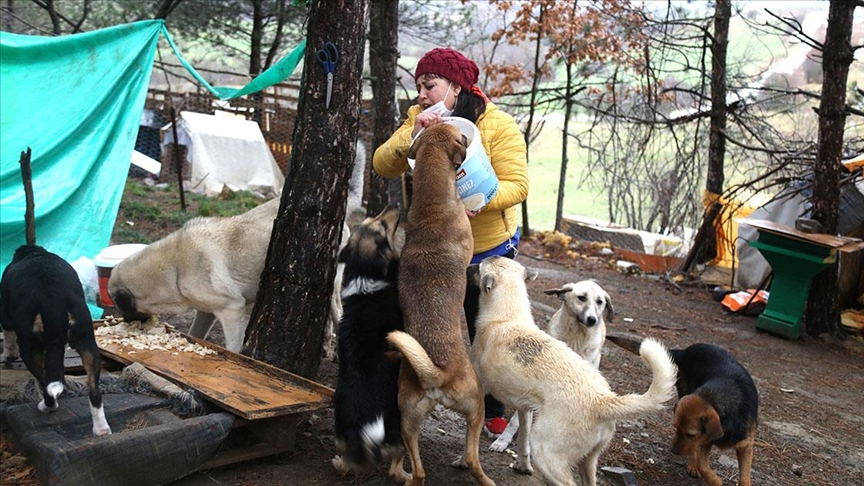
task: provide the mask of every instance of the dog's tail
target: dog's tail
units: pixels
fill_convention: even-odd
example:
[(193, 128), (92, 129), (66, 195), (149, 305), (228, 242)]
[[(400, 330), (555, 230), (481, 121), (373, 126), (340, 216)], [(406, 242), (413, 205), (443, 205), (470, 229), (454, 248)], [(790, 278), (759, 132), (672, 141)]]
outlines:
[(401, 352), (403, 356), (411, 366), (417, 375), (423, 388), (431, 388), (440, 387), (443, 383), (443, 377), (440, 370), (433, 362), (426, 351), (418, 341), (408, 333), (401, 331), (393, 331), (388, 334), (387, 339), (390, 343)]
[(610, 333), (606, 335), (606, 340), (607, 340), (635, 354), (640, 354), (640, 349), (642, 341), (641, 338)]
[(652, 382), (646, 393), (641, 395), (633, 394), (612, 397), (602, 402), (600, 417), (606, 420), (623, 420), (636, 418), (646, 414), (662, 410), (665, 403), (674, 398), (677, 369), (665, 347), (659, 342), (650, 337), (641, 342), (640, 355), (652, 371), (653, 375)]

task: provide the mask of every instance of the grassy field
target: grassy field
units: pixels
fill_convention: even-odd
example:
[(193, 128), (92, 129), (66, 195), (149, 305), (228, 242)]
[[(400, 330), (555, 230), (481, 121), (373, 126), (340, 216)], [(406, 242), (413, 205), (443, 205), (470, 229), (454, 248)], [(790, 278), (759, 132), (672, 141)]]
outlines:
[[(532, 144), (529, 156), (529, 192), (528, 201), (529, 223), (533, 230), (551, 230), (554, 226), (557, 204), (561, 165), (561, 155), (562, 137), (560, 124), (548, 121), (542, 133)], [(572, 141), (568, 148), (568, 167), (563, 212), (564, 216), (578, 215), (607, 220), (607, 206), (601, 190), (590, 187), (582, 181), (586, 154), (578, 149)]]

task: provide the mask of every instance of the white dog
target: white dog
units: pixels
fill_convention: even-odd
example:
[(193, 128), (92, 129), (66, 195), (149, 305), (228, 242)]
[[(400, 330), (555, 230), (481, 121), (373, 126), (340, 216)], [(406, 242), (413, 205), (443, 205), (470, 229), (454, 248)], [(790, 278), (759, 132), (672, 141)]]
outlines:
[[(616, 395), (599, 371), (565, 344), (539, 329), (534, 323), (525, 284), (527, 273), (520, 264), (507, 258), (491, 257), (469, 268), (469, 279), (481, 289), (477, 329), (471, 352), (472, 362), (485, 389), (507, 405), (517, 409), (525, 434), (519, 434), (519, 454), (514, 468), (521, 472), (532, 473), (532, 462), (549, 482), (556, 485), (575, 485), (572, 470), (577, 469), (582, 486), (596, 485), (596, 469), (598, 458), (613, 437), (617, 420), (632, 419), (661, 410), (664, 404), (675, 396), (676, 369), (663, 345), (651, 339), (644, 340), (639, 353), (653, 373), (652, 383), (645, 394)], [(526, 413), (537, 410), (537, 417), (533, 424)]]
[(601, 357), (601, 353), (606, 334), (606, 322), (612, 322), (614, 313), (610, 298), (607, 292), (592, 280), (585, 280), (575, 283), (567, 283), (560, 288), (543, 291), (548, 295), (556, 295), (562, 301), (562, 305), (549, 322), (547, 332), (554, 337), (564, 342), (598, 370)]
[[(606, 334), (606, 321), (612, 322), (614, 313), (609, 294), (593, 280), (586, 280), (575, 283), (568, 283), (559, 288), (543, 291), (548, 295), (556, 295), (562, 302), (561, 306), (548, 323), (547, 332), (553, 337), (562, 341), (592, 365), (595, 369), (599, 369), (602, 349)], [(502, 452), (507, 448), (518, 430), (520, 422), (518, 414), (514, 414), (503, 433), (489, 446), (491, 451)]]
[[(275, 219), (279, 209), (279, 199), (273, 199), (240, 215), (229, 217), (195, 218), (176, 231), (120, 262), (112, 271), (108, 286), (109, 295), (126, 320), (141, 320), (155, 314), (176, 314), (185, 312), (190, 308), (196, 311), (189, 333), (192, 337), (205, 338), (217, 319), (222, 324), (226, 349), (235, 352), (241, 351), (247, 326), (246, 305), (252, 303), (256, 297)], [(329, 318), (337, 323), (341, 315), (341, 301), (338, 296), (341, 286), (341, 273), (337, 272)], [(333, 343), (325, 338), (325, 349), (333, 349)], [(343, 229), (342, 243), (347, 241), (347, 229)]]

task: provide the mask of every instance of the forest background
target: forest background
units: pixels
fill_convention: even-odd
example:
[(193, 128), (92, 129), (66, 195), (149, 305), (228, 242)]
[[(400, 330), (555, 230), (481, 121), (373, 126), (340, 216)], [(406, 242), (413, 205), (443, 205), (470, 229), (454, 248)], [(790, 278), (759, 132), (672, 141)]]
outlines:
[[(588, 2), (580, 14), (575, 2), (434, 1), (422, 0), (399, 2), (399, 51), (396, 99), (406, 101), (416, 98), (412, 69), (425, 51), (436, 46), (452, 46), (477, 61), (483, 72), (479, 86), (526, 127), (530, 103), (535, 109), (531, 127), (529, 225), (538, 229), (556, 229), (565, 215), (587, 216), (642, 230), (677, 234), (700, 225), (707, 168), (711, 63), (710, 40), (715, 2), (648, 2), (644, 5), (620, 1)], [(733, 1), (726, 57), (727, 95), (731, 115), (724, 163), (727, 195), (757, 207), (793, 178), (806, 174), (811, 168), (818, 124), (816, 111), (822, 80), (820, 41), (827, 27), (828, 2)], [(300, 41), (306, 8), (293, 0), (182, 0), (165, 20), (183, 54), (216, 86), (241, 86), (285, 55)], [(0, 24), (5, 31), (41, 35), (87, 31), (156, 16), (169, 2), (66, 0), (2, 0)], [(864, 151), (864, 90), (864, 50), (859, 49), (850, 68), (848, 102), (859, 113), (847, 119), (844, 156), (849, 158)], [(178, 64), (163, 38), (150, 87), (190, 92), (201, 88)], [(860, 9), (853, 26), (852, 45), (864, 44), (864, 9)], [(372, 98), (369, 61), (364, 62), (364, 99)], [(291, 77), (299, 84), (301, 68)], [(545, 22), (543, 35), (533, 34)]]
[[(301, 247), (296, 241), (338, 242), (337, 224), (344, 216), (344, 190), (325, 192), (326, 187), (346, 188), (353, 142), (325, 150), (332, 139), (356, 132), (360, 93), (372, 93), (376, 145), (393, 129), (399, 103), (416, 95), (411, 75), (417, 58), (430, 47), (448, 44), (476, 60), (482, 69), (480, 86), (521, 123), (529, 148), (531, 194), (522, 208), (522, 230), (560, 228), (564, 214), (587, 214), (636, 229), (672, 234), (718, 224), (715, 209), (731, 201), (754, 203), (796, 180), (812, 180), (814, 215), (829, 233), (836, 230), (838, 186), (861, 175), (842, 172), (838, 161), (864, 153), (864, 91), (861, 87), (863, 24), (854, 11), (863, 2), (629, 2), (621, 0), (572, 1), (425, 1), (163, 0), (157, 2), (76, 0), (3, 0), (0, 4), (0, 26), (9, 32), (62, 36), (142, 19), (163, 18), (185, 54), (218, 85), (243, 85), (279, 59), (305, 37), (312, 46), (331, 38), (343, 48), (334, 94), (340, 116), (325, 123), (314, 97), (299, 100), (291, 171), (271, 244), (272, 256), (296, 263), (303, 282), (289, 282), (296, 300), (265, 299), (267, 308), (255, 308), (249, 328), (271, 334), (287, 322), (306, 326), (292, 344), (270, 340), (275, 349), (320, 341), (323, 324), (319, 310), (325, 307), (333, 272), (311, 272), (316, 265), (331, 268), (335, 252)], [(808, 331), (815, 334), (837, 330), (836, 269), (814, 284), (819, 318)], [(187, 80), (164, 46), (159, 49), (153, 81), (178, 87)], [(317, 367), (317, 356), (280, 350), (277, 354), (302, 363), (270, 362), (305, 375)], [(321, 83), (313, 52), (306, 55), (307, 68), (298, 74), (313, 94)], [(371, 212), (393, 197), (392, 188), (380, 182), (366, 195)], [(315, 221), (301, 220), (284, 208), (291, 203), (294, 208), (313, 203), (326, 206)], [(262, 291), (279, 286), (279, 275), (262, 275)], [(248, 349), (261, 357), (274, 356), (271, 350), (256, 349), (254, 338)], [(321, 172), (322, 163), (332, 161), (337, 176)], [(319, 298), (309, 298), (308, 288), (320, 288)]]

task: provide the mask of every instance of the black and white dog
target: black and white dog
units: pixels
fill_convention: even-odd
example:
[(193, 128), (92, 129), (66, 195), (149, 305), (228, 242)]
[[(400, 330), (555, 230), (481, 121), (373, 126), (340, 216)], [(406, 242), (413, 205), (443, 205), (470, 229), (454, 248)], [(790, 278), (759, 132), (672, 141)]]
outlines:
[(403, 329), (403, 320), (398, 298), (397, 278), (398, 272), (398, 255), (394, 242), (400, 216), (398, 208), (389, 206), (376, 217), (366, 219), (353, 230), (347, 246), (340, 252), (338, 261), (345, 264), (342, 283), (342, 300), (343, 312), (338, 333), (339, 374), (335, 391), (335, 427), (337, 446), (342, 454), (333, 458), (331, 463), (340, 473), (357, 472), (377, 463), (385, 455), (391, 458), (390, 476), (402, 482), (411, 478), (403, 469), (404, 452), (402, 446), (398, 400), (399, 355), (391, 350), (385, 338), (390, 331)]
[(7, 361), (13, 358), (14, 350), (10, 341), (16, 337), (21, 359), (42, 387), (43, 399), (37, 406), (41, 412), (50, 412), (58, 408), (57, 397), (64, 391), (64, 358), (66, 342), (80, 354), (88, 379), (93, 435), (99, 436), (112, 433), (105, 417), (99, 385), (101, 358), (94, 334), (93, 324), (78, 275), (72, 266), (60, 257), (34, 244), (26, 244), (17, 249), (10, 264), (4, 270), (0, 284), (0, 320), (4, 333)]

